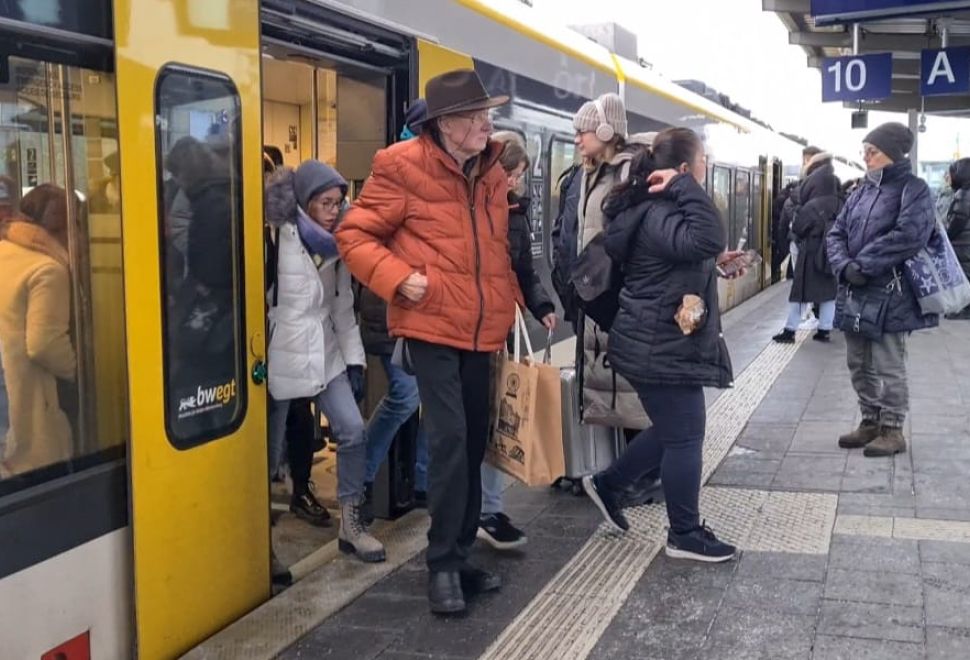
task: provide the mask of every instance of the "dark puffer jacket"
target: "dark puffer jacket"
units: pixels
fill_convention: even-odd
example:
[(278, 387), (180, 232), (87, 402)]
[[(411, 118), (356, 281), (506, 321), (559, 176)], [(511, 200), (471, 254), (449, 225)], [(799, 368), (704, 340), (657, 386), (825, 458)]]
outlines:
[(899, 283), (890, 299), (883, 331), (889, 333), (907, 332), (937, 326), (937, 315), (923, 316), (915, 295), (902, 270), (903, 262), (913, 256), (926, 245), (935, 225), (935, 212), (927, 183), (912, 174), (910, 160), (903, 160), (884, 168), (878, 175), (868, 174), (848, 200), (827, 237), (828, 256), (839, 283), (835, 323), (840, 323), (842, 310), (848, 290), (843, 275), (848, 264), (855, 262), (868, 280), (867, 287), (886, 287), (897, 275)]
[(835, 175), (830, 155), (823, 152), (814, 157), (806, 169), (806, 177), (791, 194), (792, 208), (792, 220), (790, 230), (798, 248), (798, 257), (793, 270), (794, 278), (789, 301), (801, 303), (819, 303), (834, 300), (836, 296), (836, 282), (825, 254), (825, 235), (832, 227), (839, 209), (839, 198), (840, 182)]
[(949, 208), (946, 219), (947, 231), (964, 273), (970, 278), (970, 189), (962, 188), (955, 193)]
[(517, 197), (514, 193), (509, 193), (509, 239), (512, 267), (516, 274), (519, 286), (522, 291), (526, 306), (537, 320), (555, 312), (555, 307), (534, 269), (532, 252), (531, 225), (528, 213), (530, 202), (528, 198)]
[(378, 296), (369, 289), (361, 285), (359, 294), (360, 334), (366, 353), (372, 355), (392, 355), (396, 340), (389, 336), (387, 324), (387, 304)]
[[(726, 387), (732, 385), (733, 377), (729, 354), (721, 333), (715, 260), (726, 244), (725, 228), (712, 201), (691, 176), (681, 175), (673, 180), (663, 194), (620, 212), (608, 222), (605, 247), (611, 258), (622, 266), (624, 282), (619, 298), (619, 311), (609, 335), (608, 355), (615, 370), (634, 384), (691, 385)], [(693, 334), (684, 336), (674, 318), (686, 294), (699, 295), (707, 306), (707, 318)]]

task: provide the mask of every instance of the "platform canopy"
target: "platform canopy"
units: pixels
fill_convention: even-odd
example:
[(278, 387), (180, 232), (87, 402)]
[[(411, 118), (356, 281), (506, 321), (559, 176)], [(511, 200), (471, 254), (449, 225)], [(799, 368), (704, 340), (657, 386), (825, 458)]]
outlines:
[[(809, 66), (821, 68), (824, 59), (853, 54), (853, 22), (860, 25), (858, 54), (892, 52), (892, 96), (877, 102), (862, 102), (863, 109), (891, 112), (923, 111), (929, 114), (953, 116), (970, 116), (970, 94), (921, 97), (921, 52), (925, 49), (970, 46), (970, 1), (874, 0), (762, 0), (763, 9), (777, 14), (789, 31), (789, 43), (804, 48)], [(859, 102), (846, 102), (846, 107), (859, 108)]]

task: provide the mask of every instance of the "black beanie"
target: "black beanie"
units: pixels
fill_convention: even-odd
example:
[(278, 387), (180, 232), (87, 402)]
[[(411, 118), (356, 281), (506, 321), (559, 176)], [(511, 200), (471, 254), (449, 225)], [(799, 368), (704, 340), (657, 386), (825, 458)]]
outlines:
[(914, 136), (911, 130), (903, 124), (896, 122), (889, 122), (876, 127), (864, 138), (863, 143), (867, 143), (876, 147), (895, 163), (904, 159), (911, 150), (914, 143)]

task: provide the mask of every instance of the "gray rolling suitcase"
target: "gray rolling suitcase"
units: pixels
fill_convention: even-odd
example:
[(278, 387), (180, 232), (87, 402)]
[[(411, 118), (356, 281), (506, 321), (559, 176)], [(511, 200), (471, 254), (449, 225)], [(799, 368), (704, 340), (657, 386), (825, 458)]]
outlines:
[(623, 450), (622, 436), (619, 430), (610, 427), (581, 424), (580, 419), (578, 382), (575, 368), (561, 368), (563, 445), (565, 462), (565, 475), (555, 485), (571, 489), (575, 494), (581, 492), (581, 477), (593, 474), (610, 466)]

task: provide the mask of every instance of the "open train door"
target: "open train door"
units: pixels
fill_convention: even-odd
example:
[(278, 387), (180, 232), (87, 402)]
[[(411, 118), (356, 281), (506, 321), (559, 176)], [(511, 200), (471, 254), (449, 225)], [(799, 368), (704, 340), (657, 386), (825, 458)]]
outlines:
[(260, 110), (259, 3), (248, 0), (113, 0), (122, 183), (124, 276), (131, 400), (130, 489), (133, 534), (136, 649), (140, 658), (176, 657), (269, 597), (269, 529), (265, 391), (262, 381), (264, 333)]

